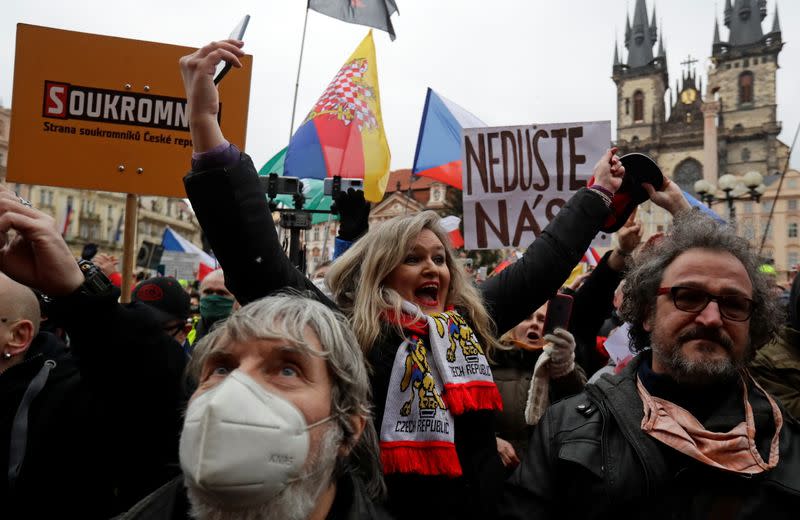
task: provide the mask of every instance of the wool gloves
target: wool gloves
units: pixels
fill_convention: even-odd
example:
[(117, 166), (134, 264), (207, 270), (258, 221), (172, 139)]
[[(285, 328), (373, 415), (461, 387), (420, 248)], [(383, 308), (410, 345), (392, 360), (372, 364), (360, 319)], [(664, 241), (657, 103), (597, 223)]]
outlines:
[(543, 350), (548, 353), (550, 358), (549, 367), (549, 374), (551, 378), (559, 378), (565, 376), (575, 368), (575, 350), (576, 346), (574, 338), (569, 331), (558, 328), (551, 334), (544, 335), (544, 339), (547, 343)]
[(550, 403), (549, 396), (549, 380), (562, 377), (575, 369), (574, 357), (575, 341), (571, 333), (563, 329), (558, 328), (552, 333), (544, 336), (546, 344), (535, 365), (529, 389), (525, 412), (526, 424), (533, 425), (537, 424)]

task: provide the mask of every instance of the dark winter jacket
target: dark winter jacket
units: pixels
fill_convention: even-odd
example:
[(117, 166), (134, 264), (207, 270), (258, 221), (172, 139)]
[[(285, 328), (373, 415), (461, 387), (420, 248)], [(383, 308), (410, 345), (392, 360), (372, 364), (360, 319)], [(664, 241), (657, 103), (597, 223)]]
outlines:
[[(234, 166), (190, 173), (183, 180), (194, 209), (225, 273), (226, 285), (242, 304), (290, 287), (313, 292), (316, 298), (330, 306), (336, 306), (289, 262), (281, 248), (258, 176), (250, 158), (244, 154)], [(508, 330), (524, 319), (556, 292), (582, 256), (609, 211), (600, 197), (585, 188), (572, 197), (519, 261), (481, 285), (484, 303), (498, 330)], [(386, 478), (390, 512), (401, 518), (420, 510), (437, 518), (467, 518), (476, 513), (475, 504), (492, 509), (500, 492), (502, 465), (496, 450), (493, 416), (488, 412), (468, 412), (457, 418), (455, 424), (456, 448), (464, 474), (460, 479), (437, 478), (434, 482), (416, 475), (391, 475)], [(373, 349), (370, 360), (373, 370), (371, 379), (378, 429), (386, 397), (391, 366), (397, 349), (402, 341), (390, 335), (381, 338)]]
[[(0, 466), (4, 474), (0, 481), (0, 509), (2, 518), (108, 518), (124, 510), (177, 474), (177, 452), (183, 404), (180, 382), (184, 366), (183, 355), (173, 340), (161, 331), (148, 310), (140, 305), (122, 306), (116, 302), (118, 293), (96, 298), (76, 294), (57, 302), (51, 313), (63, 323), (71, 338), (71, 351), (50, 333), (40, 332), (27, 351), (25, 360), (0, 374)], [(24, 394), (46, 363), (50, 369), (43, 386), (30, 403), (24, 445), (14, 442), (22, 463), (12, 486), (8, 477), (12, 426)]]
[[(785, 413), (780, 438), (780, 463), (775, 469), (753, 476), (744, 476), (707, 466), (655, 440), (641, 430), (643, 407), (636, 388), (636, 378), (640, 364), (650, 359), (646, 352), (634, 359), (619, 376), (601, 378), (596, 384), (589, 384), (584, 392), (552, 406), (534, 431), (528, 450), (508, 484), (500, 518), (507, 519), (549, 518), (616, 519), (639, 518), (645, 519), (768, 518), (774, 519), (795, 518), (800, 510), (800, 425)], [(704, 426), (714, 431), (727, 431), (744, 419), (740, 389), (734, 389), (703, 421)], [(755, 418), (758, 448), (764, 457), (775, 429), (771, 409), (762, 393), (751, 388), (749, 395)]]
[(800, 311), (800, 276), (797, 276), (792, 284), (787, 311), (787, 323), (782, 333), (769, 344), (759, 349), (750, 367), (751, 373), (768, 392), (781, 402), (796, 418), (800, 418)]
[[(189, 516), (189, 504), (185, 489), (183, 476), (178, 476), (138, 503), (126, 513), (119, 516), (113, 520), (187, 520)], [(346, 474), (337, 481), (336, 495), (331, 510), (325, 520), (390, 520), (391, 516), (370, 500), (365, 491), (363, 483), (350, 475)]]

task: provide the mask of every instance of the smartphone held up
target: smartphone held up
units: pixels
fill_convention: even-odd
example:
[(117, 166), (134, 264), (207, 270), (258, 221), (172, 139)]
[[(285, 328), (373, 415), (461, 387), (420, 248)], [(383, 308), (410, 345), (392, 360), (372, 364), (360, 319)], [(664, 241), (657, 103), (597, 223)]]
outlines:
[[(245, 15), (229, 35), (228, 39), (242, 40), (250, 19), (250, 15)], [(218, 84), (232, 68), (231, 64), (225, 61), (223, 61), (218, 64), (214, 77), (214, 85)]]

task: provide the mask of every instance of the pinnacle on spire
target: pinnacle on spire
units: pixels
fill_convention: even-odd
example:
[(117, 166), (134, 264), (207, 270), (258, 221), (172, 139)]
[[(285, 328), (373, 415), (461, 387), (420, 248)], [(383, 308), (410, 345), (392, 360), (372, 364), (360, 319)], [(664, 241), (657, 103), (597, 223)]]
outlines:
[(628, 14), (628, 13), (626, 13), (626, 17), (625, 38), (625, 45), (628, 49), (630, 44), (631, 30), (630, 18)]
[(725, 4), (724, 13), (724, 25), (728, 27), (730, 26), (732, 14), (733, 9), (731, 4), (731, 0), (726, 0)]
[(772, 29), (771, 33), (776, 33), (781, 32), (780, 24), (779, 20), (778, 7), (776, 2), (775, 8), (775, 12)]
[(717, 19), (715, 15), (714, 27), (713, 44), (717, 44), (721, 43), (719, 31), (719, 27)]
[(660, 57), (664, 58), (666, 56), (665, 51), (664, 39), (663, 32), (663, 26), (662, 28), (661, 37), (659, 41), (659, 45), (658, 52), (657, 56)]
[(615, 37), (614, 50), (614, 60), (613, 65), (615, 66), (620, 65), (619, 55), (618, 50), (618, 43)]

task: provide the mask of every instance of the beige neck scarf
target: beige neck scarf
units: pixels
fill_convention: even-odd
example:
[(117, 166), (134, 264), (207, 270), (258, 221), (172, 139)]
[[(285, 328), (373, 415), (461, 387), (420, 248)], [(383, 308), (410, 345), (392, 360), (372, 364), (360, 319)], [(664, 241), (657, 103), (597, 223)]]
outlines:
[[(779, 436), (783, 421), (780, 410), (775, 402), (745, 370), (741, 375), (746, 419), (727, 432), (710, 432), (687, 410), (669, 401), (650, 395), (637, 376), (637, 389), (644, 406), (644, 416), (641, 426), (642, 430), (655, 439), (707, 465), (737, 473), (753, 475), (774, 468), (779, 461)], [(771, 444), (768, 462), (764, 462), (755, 445), (755, 427), (752, 407), (748, 399), (747, 381), (749, 380), (763, 392), (771, 406), (775, 423), (775, 432)]]

